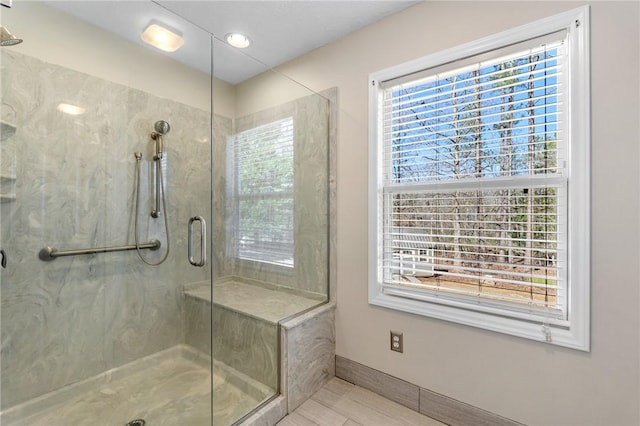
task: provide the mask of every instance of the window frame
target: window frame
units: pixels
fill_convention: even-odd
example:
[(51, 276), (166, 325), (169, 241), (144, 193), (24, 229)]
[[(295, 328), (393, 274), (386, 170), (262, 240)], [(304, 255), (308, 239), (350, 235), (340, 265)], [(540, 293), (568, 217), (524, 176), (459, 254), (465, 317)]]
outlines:
[[(588, 5), (534, 22), (370, 74), (369, 81), (369, 259), (368, 300), (370, 304), (421, 315), (584, 351), (590, 351), (590, 59), (589, 36), (590, 18)], [(566, 242), (568, 287), (567, 320), (560, 321), (540, 315), (521, 316), (505, 315), (505, 308), (493, 306), (482, 311), (470, 309), (468, 304), (449, 299), (445, 305), (426, 293), (391, 289), (382, 290), (382, 227), (384, 219), (382, 208), (383, 189), (382, 154), (384, 143), (381, 138), (382, 121), (379, 117), (382, 103), (380, 83), (481, 54), (563, 30), (567, 32), (567, 49), (569, 57), (567, 72), (567, 116), (568, 182), (567, 238)]]

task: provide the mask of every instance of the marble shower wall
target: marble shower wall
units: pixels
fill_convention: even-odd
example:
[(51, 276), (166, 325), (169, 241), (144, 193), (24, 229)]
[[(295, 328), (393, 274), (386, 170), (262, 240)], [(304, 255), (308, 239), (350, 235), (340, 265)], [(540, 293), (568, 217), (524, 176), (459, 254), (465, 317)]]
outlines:
[(214, 140), (214, 157), (227, 159), (228, 137), (234, 133), (238, 133), (289, 117), (293, 117), (294, 137), (294, 268), (288, 268), (260, 262), (241, 260), (233, 257), (233, 242), (234, 212), (226, 187), (228, 166), (220, 161), (216, 162), (214, 173), (214, 214), (217, 218), (213, 238), (219, 248), (214, 254), (216, 266), (214, 271), (216, 279), (232, 278), (236, 280), (275, 286), (321, 300), (328, 298), (329, 191), (329, 100), (319, 95), (310, 95), (267, 110), (237, 118), (231, 123), (227, 122), (224, 131), (220, 131)]
[[(0, 410), (185, 341), (182, 284), (209, 279), (211, 269), (190, 267), (186, 253), (187, 220), (195, 214), (210, 219), (210, 113), (5, 49), (1, 50), (3, 115), (7, 104), (15, 113), (16, 133), (0, 142), (0, 190), (15, 193), (15, 199), (3, 199), (0, 208), (2, 245), (9, 255), (9, 265), (1, 274), (1, 402)], [(166, 193), (171, 244), (168, 260), (160, 266), (148, 266), (137, 258), (135, 251), (66, 257), (43, 263), (38, 257), (39, 249), (48, 245), (63, 249), (134, 244), (135, 151), (143, 152), (139, 225), (139, 240), (159, 239), (164, 246), (158, 252), (142, 251), (150, 260), (159, 260), (167, 246), (163, 220), (149, 218), (153, 178), (151, 157), (154, 148), (149, 136), (155, 122), (162, 119), (171, 123), (171, 132), (165, 137)], [(77, 116), (65, 115), (55, 108), (62, 102), (85, 107), (86, 113)]]

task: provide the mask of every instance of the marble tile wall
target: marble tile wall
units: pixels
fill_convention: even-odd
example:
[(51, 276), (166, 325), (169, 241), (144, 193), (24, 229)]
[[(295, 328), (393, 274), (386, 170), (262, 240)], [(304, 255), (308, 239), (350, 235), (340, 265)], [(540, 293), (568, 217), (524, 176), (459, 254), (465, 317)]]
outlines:
[(203, 353), (211, 355), (212, 347), (211, 306), (212, 306), (210, 297), (208, 300), (201, 297), (197, 297), (190, 294), (185, 294), (185, 343)]
[(213, 355), (215, 359), (275, 390), (278, 383), (278, 324), (236, 311), (214, 303), (213, 307)]
[[(9, 255), (9, 265), (1, 274), (1, 403), (2, 409), (180, 343), (185, 339), (182, 285), (186, 282), (206, 280), (209, 276), (209, 268), (192, 268), (187, 261), (186, 248), (187, 220), (195, 214), (210, 218), (210, 113), (4, 49), (0, 52), (2, 65), (2, 102), (15, 110), (16, 133), (0, 143), (10, 142), (15, 149), (1, 151), (0, 172), (4, 173), (11, 163), (16, 171), (11, 185), (16, 200), (0, 203), (2, 245)], [(158, 260), (167, 246), (163, 220), (148, 217), (152, 177), (151, 158), (153, 147), (149, 136), (156, 120), (167, 120), (173, 129), (165, 138), (167, 196), (171, 249), (168, 260), (160, 266), (148, 266), (137, 259), (135, 251), (60, 258), (48, 263), (38, 259), (38, 251), (47, 244), (62, 249), (133, 244), (134, 214), (135, 150), (143, 153), (141, 185), (142, 191), (139, 233), (141, 242), (155, 237), (164, 244), (159, 252), (143, 252), (152, 260)], [(82, 106), (87, 112), (77, 116), (65, 115), (55, 108), (61, 102)]]
[(328, 161), (329, 165), (328, 187), (329, 195), (329, 248), (328, 263), (329, 285), (329, 300), (336, 303), (337, 285), (337, 206), (336, 202), (337, 198), (337, 133), (338, 107), (339, 98), (338, 93), (338, 88), (334, 87), (319, 93), (329, 101), (329, 157)]
[(329, 380), (335, 375), (335, 304), (329, 303), (283, 323), (282, 343), (283, 353), (283, 374), (282, 379), (283, 393), (287, 396), (288, 410), (290, 413), (309, 398)]
[[(226, 243), (232, 240), (234, 210), (231, 205), (229, 194), (224, 190), (214, 191), (217, 218), (214, 227), (214, 239), (221, 250), (216, 251), (216, 265), (215, 278), (235, 277), (258, 281), (291, 289), (306, 295), (324, 298), (328, 297), (329, 197), (330, 193), (329, 182), (329, 101), (321, 95), (310, 95), (268, 110), (234, 119), (231, 127), (226, 124), (227, 135), (220, 134), (214, 141), (215, 158), (227, 158), (228, 135), (240, 132), (288, 117), (293, 117), (294, 135), (294, 267), (290, 269), (265, 263), (244, 261), (233, 258), (233, 246)], [(214, 188), (226, 189), (228, 166), (217, 162), (214, 174)]]
[(227, 254), (227, 237), (231, 235), (226, 231), (231, 228), (233, 223), (231, 219), (227, 214), (227, 208), (225, 204), (226, 198), (227, 179), (232, 178), (227, 176), (227, 168), (226, 161), (221, 161), (218, 159), (226, 159), (226, 147), (228, 138), (233, 134), (233, 119), (216, 115), (214, 117), (214, 128), (213, 157), (217, 160), (212, 174), (213, 198), (213, 209), (212, 238), (214, 246), (213, 255), (213, 278), (216, 279), (230, 274), (230, 261)]

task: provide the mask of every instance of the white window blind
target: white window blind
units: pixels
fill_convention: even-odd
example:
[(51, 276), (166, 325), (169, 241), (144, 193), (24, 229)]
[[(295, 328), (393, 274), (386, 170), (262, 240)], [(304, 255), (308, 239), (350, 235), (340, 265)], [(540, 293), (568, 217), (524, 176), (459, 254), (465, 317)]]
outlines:
[[(588, 8), (582, 8), (371, 75), (371, 111), (372, 131), (370, 211), (370, 302), (384, 306), (552, 342), (551, 329), (563, 345), (585, 349), (588, 302), (588, 145), (588, 52), (585, 39)], [(536, 323), (541, 325), (542, 333), (536, 332)]]
[(233, 159), (231, 163), (234, 179), (233, 191), (235, 227), (235, 254), (237, 258), (274, 264), (288, 267), (292, 267), (294, 263), (293, 216), (293, 198), (294, 176), (293, 119), (289, 117), (238, 133), (231, 138)]
[[(384, 83), (382, 116), (384, 188), (383, 209), (387, 212), (383, 232), (384, 286), (407, 286), (454, 295), (520, 303), (544, 308), (566, 318), (566, 287), (563, 272), (564, 255), (560, 245), (567, 208), (565, 197), (565, 143), (562, 129), (563, 103), (564, 33), (555, 40), (502, 56), (460, 67), (454, 64), (447, 70), (398, 84), (392, 80)], [(420, 246), (410, 244), (409, 236), (420, 236), (429, 250), (429, 256), (420, 255)]]

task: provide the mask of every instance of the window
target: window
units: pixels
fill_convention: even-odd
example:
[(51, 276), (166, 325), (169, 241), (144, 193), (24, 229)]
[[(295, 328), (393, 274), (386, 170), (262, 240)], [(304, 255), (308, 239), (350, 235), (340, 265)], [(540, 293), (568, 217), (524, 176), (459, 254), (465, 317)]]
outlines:
[(294, 191), (293, 119), (290, 117), (241, 132), (230, 138), (231, 147), (229, 164), (232, 171), (233, 181), (229, 182), (233, 209), (234, 227), (234, 243), (233, 252), (236, 258), (244, 260), (262, 262), (292, 268), (294, 264), (293, 217)]
[(371, 75), (370, 104), (370, 262), (369, 303), (589, 351), (589, 147), (588, 8), (584, 7)]

